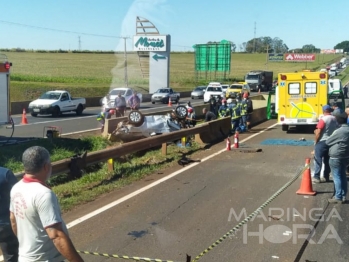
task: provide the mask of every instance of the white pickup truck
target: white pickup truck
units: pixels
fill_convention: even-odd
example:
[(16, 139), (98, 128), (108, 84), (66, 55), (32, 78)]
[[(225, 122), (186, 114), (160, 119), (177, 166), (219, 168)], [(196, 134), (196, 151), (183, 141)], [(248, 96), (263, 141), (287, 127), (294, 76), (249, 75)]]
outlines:
[(28, 109), (32, 116), (35, 117), (39, 114), (52, 114), (52, 116), (56, 117), (66, 112), (76, 112), (77, 115), (81, 115), (83, 111), (86, 107), (86, 98), (72, 98), (69, 92), (62, 90), (55, 90), (53, 91), (49, 91), (45, 93), (38, 99), (30, 102)]

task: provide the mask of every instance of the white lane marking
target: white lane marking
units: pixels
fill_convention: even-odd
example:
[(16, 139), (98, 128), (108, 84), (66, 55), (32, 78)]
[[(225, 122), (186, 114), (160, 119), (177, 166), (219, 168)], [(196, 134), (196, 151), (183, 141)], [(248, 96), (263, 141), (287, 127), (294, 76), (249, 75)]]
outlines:
[(87, 130), (79, 131), (69, 133), (61, 134), (61, 136), (73, 135), (76, 134), (88, 132), (101, 130), (101, 128), (94, 128), (96, 129), (91, 129)]
[[(75, 220), (67, 224), (67, 227), (70, 228), (79, 224), (105, 211), (113, 207), (118, 205), (123, 202), (132, 198), (142, 193), (151, 188), (156, 186), (161, 183), (166, 181), (173, 177), (174, 177), (191, 168), (199, 164), (200, 162), (196, 162), (186, 167), (184, 167), (177, 171), (152, 183), (125, 196), (113, 202), (94, 211)], [(261, 134), (269, 129), (270, 129), (277, 125), (277, 123), (273, 125), (272, 125), (261, 131), (241, 141), (241, 143), (245, 142), (258, 135)], [(208, 160), (226, 151), (226, 149), (223, 149), (205, 158), (201, 159), (201, 162), (207, 161)]]

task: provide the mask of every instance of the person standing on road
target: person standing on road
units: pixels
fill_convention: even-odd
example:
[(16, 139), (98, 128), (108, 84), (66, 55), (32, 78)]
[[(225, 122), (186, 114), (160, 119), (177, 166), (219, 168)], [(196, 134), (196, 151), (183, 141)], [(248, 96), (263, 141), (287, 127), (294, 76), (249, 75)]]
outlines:
[(349, 125), (349, 105), (348, 105), (345, 110), (345, 114), (346, 113), (348, 117), (347, 118), (347, 122)]
[(18, 262), (18, 240), (11, 227), (10, 218), (10, 192), (12, 188), (17, 182), (17, 180), (12, 171), (6, 168), (0, 167), (0, 249), (2, 252), (5, 262)]
[(244, 103), (246, 103), (246, 112), (247, 110), (246, 119), (246, 130), (247, 132), (250, 128), (251, 121), (251, 117), (253, 112), (253, 103), (251, 99), (249, 98), (248, 93), (244, 93)]
[(138, 96), (136, 91), (134, 91), (132, 96), (128, 99), (128, 103), (131, 110), (138, 110), (140, 106), (140, 98)]
[(337, 122), (335, 117), (331, 113), (331, 108), (328, 104), (323, 107), (323, 113), (324, 115), (319, 121), (314, 132), (315, 136), (314, 160), (314, 170), (315, 168), (314, 175), (312, 181), (315, 183), (321, 183), (320, 176), (322, 167), (322, 163), (324, 163), (324, 178), (328, 183), (329, 179), (329, 175), (331, 170), (329, 165), (329, 161), (328, 146), (326, 145), (326, 141), (332, 134), (337, 127)]
[(336, 114), (335, 117), (340, 127), (336, 130), (333, 133), (326, 141), (326, 144), (329, 148), (329, 163), (331, 170), (335, 188), (335, 192), (333, 197), (327, 201), (331, 203), (342, 203), (346, 201), (347, 189), (348, 188), (347, 181), (346, 172), (346, 168), (349, 163), (349, 126), (347, 123), (347, 113)]
[(34, 146), (25, 150), (22, 156), (22, 161), (25, 173), (23, 179), (13, 186), (11, 191), (10, 214), (11, 226), (19, 241), (19, 261), (46, 261), (59, 262), (65, 259), (76, 262), (83, 262), (83, 260), (74, 247), (69, 235), (65, 224), (61, 216), (61, 212), (57, 198), (51, 189), (47, 186), (46, 181), (50, 178), (52, 170), (49, 153), (45, 148), (38, 146)]
[(342, 111), (338, 106), (337, 102), (333, 102), (332, 104), (331, 102), (331, 106), (333, 111), (332, 110), (332, 115), (334, 115), (341, 114), (342, 112)]
[(207, 110), (207, 108), (203, 108), (203, 111), (202, 111), (204, 115), (205, 119), (204, 118), (204, 122), (208, 122), (212, 120), (215, 120), (217, 118), (215, 114), (212, 112)]
[(231, 131), (233, 134), (237, 131), (241, 132), (240, 128), (241, 116), (241, 105), (240, 107), (237, 101), (238, 101), (237, 99), (233, 99), (231, 103), (230, 102), (231, 122), (232, 126)]
[(122, 96), (121, 93), (118, 93), (117, 98), (116, 96), (114, 104), (116, 117), (123, 116), (124, 116), (125, 111), (126, 107), (126, 102), (125, 97)]
[(219, 117), (221, 118), (225, 117), (230, 116), (230, 110), (228, 106), (227, 107), (227, 103), (226, 99), (223, 99), (222, 102), (222, 104), (219, 109), (218, 112)]
[(217, 101), (216, 103), (216, 98), (212, 95), (210, 95), (210, 101), (209, 99), (210, 107), (210, 111), (214, 113), (215, 113), (216, 107)]
[(343, 93), (345, 98), (347, 99), (348, 97), (348, 87), (346, 84), (343, 89)]

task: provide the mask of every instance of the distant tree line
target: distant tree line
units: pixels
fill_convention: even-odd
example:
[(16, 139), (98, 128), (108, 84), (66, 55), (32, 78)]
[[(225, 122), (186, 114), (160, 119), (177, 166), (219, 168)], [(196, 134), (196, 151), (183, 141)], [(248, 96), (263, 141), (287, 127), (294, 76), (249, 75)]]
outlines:
[(337, 44), (334, 48), (335, 49), (343, 49), (343, 52), (349, 52), (349, 42), (347, 39), (346, 41), (342, 41), (342, 42)]
[[(300, 48), (297, 48), (290, 50), (283, 40), (277, 37), (273, 38), (268, 36), (264, 37), (254, 38), (250, 40), (239, 45), (239, 51), (247, 53), (284, 53), (288, 52), (301, 53), (320, 53), (321, 49), (316, 47), (312, 44), (307, 44)], [(48, 53), (83, 53), (102, 54), (106, 54), (123, 53), (123, 51), (118, 51), (118, 52), (110, 50), (111, 51), (91, 50), (65, 50), (61, 49), (55, 50), (40, 50), (17, 48), (0, 48), (0, 52), (25, 52)], [(344, 52), (349, 52), (349, 41), (347, 40), (341, 42), (334, 46), (334, 49), (343, 49)], [(228, 41), (231, 45), (231, 52), (237, 52), (237, 45), (232, 41)], [(170, 53), (193, 53), (194, 49), (193, 51), (179, 52), (173, 51)], [(221, 42), (210, 41), (206, 44), (218, 44)], [(132, 53), (130, 50), (128, 53)]]
[[(9, 49), (7, 48), (0, 48), (0, 52), (26, 52), (45, 53), (84, 53), (103, 54), (113, 54), (118, 52), (113, 51), (109, 51), (91, 50), (65, 50), (61, 49), (55, 50), (36, 50), (32, 49), (14, 48)], [(122, 53), (124, 52), (119, 52)]]

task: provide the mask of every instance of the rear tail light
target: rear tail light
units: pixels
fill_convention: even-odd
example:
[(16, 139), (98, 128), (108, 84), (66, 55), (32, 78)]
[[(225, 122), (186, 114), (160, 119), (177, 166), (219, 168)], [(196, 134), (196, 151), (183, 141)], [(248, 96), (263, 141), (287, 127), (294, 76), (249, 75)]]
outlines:
[(326, 74), (325, 73), (321, 73), (320, 75), (320, 79), (325, 79), (326, 78)]
[(281, 75), (281, 80), (287, 80), (287, 76), (285, 75)]
[(280, 117), (280, 121), (284, 122), (283, 121), (285, 120), (284, 117)]

